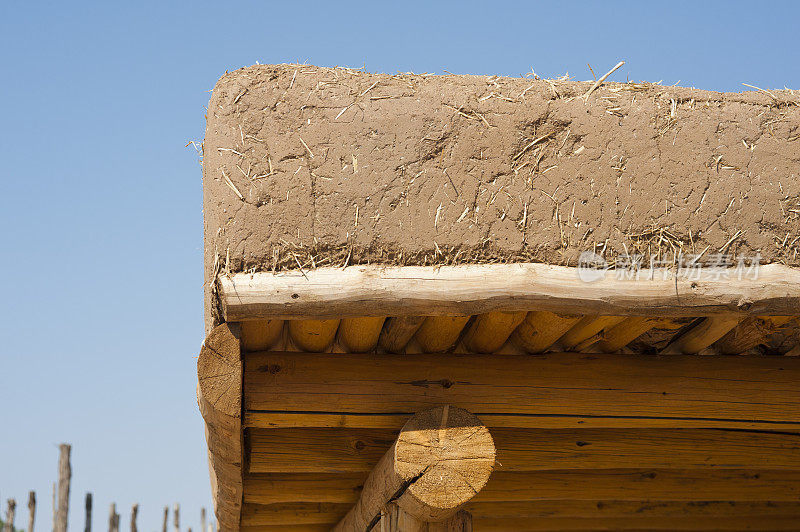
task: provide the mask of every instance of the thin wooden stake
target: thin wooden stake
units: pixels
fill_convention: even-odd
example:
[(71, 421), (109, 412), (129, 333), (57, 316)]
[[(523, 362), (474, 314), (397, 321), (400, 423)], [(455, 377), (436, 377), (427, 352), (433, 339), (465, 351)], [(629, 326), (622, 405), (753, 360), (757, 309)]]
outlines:
[(201, 507), (200, 517), (201, 521), (200, 531), (202, 532), (206, 532), (206, 509), (203, 507)]
[(109, 532), (119, 532), (119, 515), (116, 511), (116, 504), (112, 502), (110, 506), (109, 523)]
[(138, 502), (132, 505), (131, 513), (130, 528), (131, 532), (138, 532), (137, 523), (137, 519), (139, 507)]
[(174, 521), (173, 523), (175, 532), (180, 532), (180, 505), (177, 503), (175, 503), (174, 508)]
[(85, 498), (85, 532), (91, 532), (92, 526), (92, 494), (89, 492), (87, 492)]
[(14, 532), (14, 527), (15, 511), (16, 503), (15, 499), (12, 498), (7, 500), (7, 507), (6, 518), (3, 529), (4, 532)]
[(70, 461), (71, 445), (67, 444), (60, 444), (59, 449), (60, 451), (58, 471), (59, 476), (58, 483), (58, 507), (56, 517), (56, 523), (55, 532), (67, 532), (71, 471)]
[(57, 514), (57, 500), (56, 498), (57, 484), (55, 481), (52, 485), (52, 530), (56, 530)]
[(36, 495), (34, 491), (29, 491), (28, 503), (29, 515), (27, 532), (33, 532), (34, 528), (35, 517), (36, 505)]
[(165, 505), (164, 509), (163, 520), (162, 528), (162, 532), (167, 532), (168, 526), (169, 511), (169, 507)]

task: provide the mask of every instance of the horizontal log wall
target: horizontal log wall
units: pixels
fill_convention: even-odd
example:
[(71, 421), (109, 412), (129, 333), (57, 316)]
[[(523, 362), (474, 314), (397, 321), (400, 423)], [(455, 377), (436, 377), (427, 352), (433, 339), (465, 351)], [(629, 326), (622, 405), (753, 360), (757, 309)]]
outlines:
[[(497, 449), (497, 471), (534, 471), (566, 469), (602, 469), (626, 467), (691, 469), (709, 467), (735, 469), (769, 469), (800, 470), (800, 433), (734, 431), (722, 429), (495, 429), (491, 430)], [(254, 429), (250, 431), (249, 473), (369, 473), (397, 436), (394, 431), (371, 429), (302, 429)]]
[(410, 355), (327, 353), (252, 352), (244, 357), (244, 421), (248, 440), (242, 520), (243, 530), (328, 529), (352, 507), (368, 474), (395, 439), (398, 430), (413, 412), (444, 403), (474, 409), (491, 433), (497, 448), (497, 466), (489, 481), (468, 506), (476, 530), (547, 530), (640, 529), (663, 530), (738, 529), (742, 526), (766, 530), (788, 530), (791, 518), (800, 515), (800, 386), (800, 359), (785, 357), (672, 356), (553, 353), (539, 356), (431, 354)]
[[(715, 519), (745, 518), (745, 522), (755, 523), (754, 515), (769, 522), (786, 522), (800, 514), (800, 501), (772, 502), (737, 502), (709, 501), (693, 502), (671, 501), (632, 501), (590, 500), (568, 501), (557, 500), (516, 502), (474, 503), (467, 506), (474, 519), (485, 523), (498, 522), (550, 522), (550, 526), (569, 521), (588, 523), (595, 519), (638, 524), (641, 528), (663, 527), (671, 522), (686, 527), (690, 518), (708, 526)], [(306, 502), (265, 506), (245, 505), (243, 526), (328, 524), (350, 506), (345, 504), (331, 504)], [(481, 531), (486, 528), (475, 526), (476, 530)], [(505, 527), (506, 531), (517, 529)]]
[[(641, 501), (644, 493), (653, 500), (686, 501), (800, 501), (800, 470), (707, 468), (701, 469), (639, 469), (626, 466), (621, 468), (601, 469), (573, 469), (518, 472), (495, 471), (487, 484), (475, 497), (474, 502), (561, 500), (589, 500), (599, 498), (621, 501)], [(367, 474), (363, 473), (250, 473), (245, 475), (244, 502), (258, 505), (269, 505), (302, 501), (325, 503), (353, 504), (356, 500)]]
[(552, 427), (558, 417), (557, 426), (573, 426), (581, 422), (597, 426), (721, 426), (736, 428), (760, 427), (766, 430), (800, 430), (800, 359), (785, 357), (723, 357), (623, 355), (589, 355), (569, 353), (554, 353), (532, 357), (508, 355), (399, 355), (283, 353), (261, 352), (245, 356), (244, 391), (246, 423), (257, 426), (261, 415), (280, 423), (285, 415), (287, 425), (393, 426), (403, 419), (392, 419), (392, 414), (407, 415), (442, 404), (452, 404), (474, 412), (489, 426)]

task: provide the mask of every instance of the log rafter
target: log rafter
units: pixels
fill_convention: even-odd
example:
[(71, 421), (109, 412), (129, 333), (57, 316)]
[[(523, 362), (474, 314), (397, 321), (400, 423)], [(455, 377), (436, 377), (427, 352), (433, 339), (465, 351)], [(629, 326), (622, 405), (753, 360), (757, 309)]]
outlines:
[(462, 409), (446, 405), (415, 414), (403, 427), (397, 439), (379, 461), (367, 478), (357, 502), (335, 528), (335, 532), (369, 532), (382, 520), (388, 524), (390, 530), (399, 530), (397, 521), (405, 522), (405, 527), (421, 530), (424, 523), (441, 522), (453, 517), (487, 482), (495, 464), (495, 446), (487, 428), (473, 415)]

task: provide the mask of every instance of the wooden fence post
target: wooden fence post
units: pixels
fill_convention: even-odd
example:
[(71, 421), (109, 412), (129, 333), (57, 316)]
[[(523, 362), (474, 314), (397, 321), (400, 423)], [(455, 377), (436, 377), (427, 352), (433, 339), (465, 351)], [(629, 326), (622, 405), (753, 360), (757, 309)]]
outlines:
[(7, 506), (6, 519), (4, 523), (3, 532), (14, 532), (14, 528), (15, 512), (16, 503), (15, 499), (12, 498), (7, 500)]
[(34, 491), (29, 491), (28, 503), (29, 515), (27, 532), (33, 532), (34, 528), (35, 517), (36, 505), (36, 496)]
[(165, 505), (164, 509), (163, 520), (162, 528), (162, 532), (167, 532), (168, 527), (169, 507)]
[(91, 532), (92, 524), (92, 505), (93, 501), (91, 492), (87, 492), (85, 498), (85, 532)]
[(52, 530), (55, 531), (57, 524), (57, 500), (56, 498), (57, 484), (55, 481), (52, 485)]
[(200, 517), (201, 521), (200, 530), (202, 532), (207, 532), (206, 527), (206, 509), (203, 507), (201, 507)]
[(60, 444), (59, 468), (58, 491), (58, 505), (55, 532), (67, 532), (70, 486), (71, 472), (70, 459), (71, 445), (67, 444)]
[(139, 507), (139, 503), (134, 503), (131, 510), (131, 515), (130, 528), (131, 532), (138, 532), (137, 523), (137, 519)]
[(119, 532), (119, 521), (120, 517), (116, 510), (116, 504), (112, 502), (110, 506), (109, 525), (109, 532)]
[(174, 521), (173, 523), (175, 532), (179, 532), (180, 530), (180, 505), (177, 503), (175, 503), (174, 508)]

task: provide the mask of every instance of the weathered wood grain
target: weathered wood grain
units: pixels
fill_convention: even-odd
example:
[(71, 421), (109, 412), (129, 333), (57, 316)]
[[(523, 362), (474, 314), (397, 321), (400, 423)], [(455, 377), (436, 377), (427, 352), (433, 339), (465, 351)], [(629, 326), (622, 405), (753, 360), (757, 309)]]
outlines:
[(662, 354), (695, 354), (710, 346), (737, 326), (737, 324), (744, 318), (734, 315), (722, 315), (707, 317), (701, 320), (697, 324), (681, 333), (675, 338), (670, 343), (662, 352)]
[[(619, 468), (615, 469), (588, 469), (517, 472), (494, 471), (485, 487), (473, 498), (475, 502), (551, 500), (593, 500), (640, 501), (644, 495), (654, 500), (683, 501), (800, 501), (800, 471), (749, 469), (649, 469)], [(245, 477), (244, 502), (263, 505), (296, 502), (307, 502), (353, 504), (357, 499), (367, 475), (363, 473), (248, 473)]]
[(500, 349), (512, 333), (525, 317), (527, 313), (523, 312), (506, 312), (494, 311), (484, 314), (478, 315), (469, 327), (462, 340), (467, 351), (479, 353), (491, 353)]
[(241, 425), (242, 397), (242, 368), (239, 326), (225, 323), (214, 328), (203, 344), (198, 359), (198, 404), (205, 423), (205, 430), (208, 448), (212, 492), (217, 520), (222, 530), (237, 530), (240, 525), (242, 491), (243, 435)]
[(413, 520), (424, 523), (442, 521), (452, 516), (485, 485), (495, 465), (495, 448), (491, 435), (476, 417), (465, 410), (446, 405), (415, 414), (404, 426), (395, 440), (370, 472), (355, 504), (334, 528), (335, 532), (349, 532), (355, 530), (369, 530), (378, 523), (390, 503), (394, 503)]
[(643, 270), (638, 280), (622, 280), (610, 275), (595, 282), (583, 282), (574, 268), (542, 264), (522, 263), (425, 267), (421, 266), (389, 267), (374, 265), (268, 273), (219, 275), (218, 284), (225, 320), (232, 321), (277, 318), (332, 318), (370, 316), (449, 315), (480, 314), (496, 310), (509, 311), (547, 310), (560, 313), (626, 315), (696, 316), (745, 312), (760, 315), (792, 315), (800, 306), (800, 270), (778, 264), (761, 266), (757, 279), (746, 278), (731, 283), (724, 274), (698, 280), (669, 278)]
[[(641, 525), (646, 521), (654, 521), (643, 528), (661, 528), (672, 522), (680, 528), (690, 526), (687, 521), (692, 520), (707, 527), (716, 520), (742, 519), (746, 522), (755, 523), (756, 518), (763, 519), (765, 523), (783, 523), (800, 515), (800, 501), (735, 501), (699, 501), (691, 502), (650, 499), (634, 501), (620, 501), (600, 499), (580, 500), (554, 500), (507, 502), (472, 502), (466, 506), (476, 522), (501, 522), (511, 523), (521, 521), (536, 523), (550, 522), (552, 526), (561, 522), (598, 520), (602, 522), (631, 522)], [(331, 524), (347, 510), (347, 505), (323, 503), (293, 503), (289, 504), (263, 505), (246, 504), (243, 511), (243, 526)], [(389, 528), (390, 531), (410, 532), (427, 528)], [(371, 530), (368, 528), (349, 528), (346, 530)], [(558, 530), (558, 528), (541, 528), (545, 530)], [(632, 526), (622, 524), (624, 529)]]
[(664, 426), (661, 422), (738, 426), (743, 428), (761, 424), (766, 429), (800, 428), (797, 412), (800, 407), (800, 359), (793, 357), (764, 357), (609, 355), (554, 353), (532, 357), (509, 355), (394, 355), (281, 353), (263, 352), (249, 354), (245, 359), (244, 398), (247, 415), (266, 414), (324, 415), (328, 421), (357, 427), (357, 415), (410, 414), (447, 403), (475, 412), (482, 418), (486, 415), (507, 416), (504, 426), (515, 423), (510, 417), (520, 416), (519, 426), (531, 426), (531, 418), (540, 418), (544, 427), (550, 417), (604, 419), (617, 418), (626, 424)]
[(377, 344), (385, 319), (382, 317), (360, 317), (358, 318), (346, 318), (341, 320), (338, 331), (338, 341), (350, 352), (365, 352), (372, 351)]
[[(659, 468), (695, 469), (699, 468), (800, 470), (800, 434), (710, 429), (492, 429), (492, 435), (496, 444), (498, 471), (534, 471), (564, 469)], [(250, 429), (249, 473), (350, 473), (369, 472), (392, 444), (395, 432), (377, 429)]]

